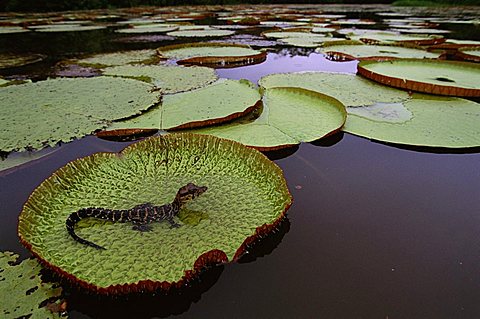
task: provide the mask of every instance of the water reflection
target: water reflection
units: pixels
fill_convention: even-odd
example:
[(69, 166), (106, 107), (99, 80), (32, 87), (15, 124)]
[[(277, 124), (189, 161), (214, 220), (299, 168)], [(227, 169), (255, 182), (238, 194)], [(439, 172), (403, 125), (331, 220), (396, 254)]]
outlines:
[(109, 297), (93, 295), (70, 286), (65, 286), (65, 291), (69, 312), (73, 317), (80, 318), (82, 314), (88, 318), (133, 318), (138, 319), (159, 317), (162, 318), (183, 313), (189, 309), (192, 303), (196, 303), (201, 299), (201, 295), (212, 287), (217, 281), (224, 269), (224, 266), (220, 265), (208, 269), (202, 272), (198, 278), (190, 282), (188, 287), (177, 289), (173, 289), (167, 293), (147, 294), (137, 294), (121, 297)]

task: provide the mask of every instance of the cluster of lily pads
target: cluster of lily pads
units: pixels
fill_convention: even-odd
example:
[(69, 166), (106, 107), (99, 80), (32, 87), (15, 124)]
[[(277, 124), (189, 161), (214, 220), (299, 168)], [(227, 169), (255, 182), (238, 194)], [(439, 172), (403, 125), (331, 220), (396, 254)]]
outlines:
[[(3, 161), (4, 169), (47, 154), (57, 145), (94, 133), (103, 138), (125, 137), (142, 133), (163, 133), (128, 146), (119, 154), (101, 153), (71, 162), (43, 182), (32, 194), (20, 214), (18, 230), (21, 241), (44, 265), (87, 289), (104, 294), (160, 289), (183, 285), (208, 265), (237, 260), (253, 240), (270, 232), (282, 220), (292, 200), (281, 170), (258, 151), (273, 150), (320, 139), (341, 131), (388, 143), (441, 148), (471, 148), (480, 146), (480, 105), (464, 97), (480, 97), (480, 71), (477, 42), (456, 43), (443, 37), (433, 21), (383, 19), (396, 31), (360, 29), (375, 23), (369, 20), (353, 20), (319, 11), (306, 14), (283, 7), (251, 10), (227, 7), (205, 7), (196, 14), (188, 14), (180, 8), (175, 12), (153, 12), (138, 19), (139, 12), (119, 10), (116, 17), (96, 15), (95, 21), (57, 21), (52, 18), (39, 23), (20, 21), (0, 28), (0, 32), (46, 32), (91, 31), (114, 27), (116, 34), (128, 37), (161, 33), (170, 38), (200, 38), (205, 41), (162, 46), (155, 50), (150, 49), (97, 54), (66, 61), (61, 64), (94, 69), (100, 75), (89, 78), (54, 78), (36, 82), (21, 83), (0, 79), (0, 124), (4, 129), (0, 142), (0, 152), (14, 154), (11, 162)], [(86, 219), (78, 223), (77, 234), (108, 248), (101, 252), (74, 241), (65, 230), (65, 220), (73, 211), (92, 206), (125, 210), (143, 203), (164, 204), (172, 201), (178, 188), (190, 182), (207, 186), (209, 190), (181, 211), (177, 218), (182, 226), (171, 230), (166, 223), (157, 223), (151, 232), (138, 234), (128, 225)], [(312, 48), (336, 61), (359, 60), (358, 74), (315, 72), (269, 74), (254, 84), (247, 80), (220, 79), (215, 68), (229, 68), (263, 63), (269, 51), (264, 46), (294, 46)], [(0, 56), (0, 69), (37, 62), (42, 56), (6, 56)], [(190, 22), (214, 16), (225, 25), (198, 25)], [(462, 56), (471, 62), (447, 61), (441, 59)], [(264, 31), (254, 35), (243, 32), (254, 27)], [(207, 41), (218, 36), (222, 41)], [(113, 26), (104, 21), (115, 19)]]

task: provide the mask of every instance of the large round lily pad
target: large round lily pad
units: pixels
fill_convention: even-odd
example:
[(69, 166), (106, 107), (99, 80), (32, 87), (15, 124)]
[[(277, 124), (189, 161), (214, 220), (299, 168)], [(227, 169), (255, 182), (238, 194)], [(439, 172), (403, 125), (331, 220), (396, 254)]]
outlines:
[(206, 28), (208, 29), (198, 30), (185, 30), (173, 31), (166, 34), (170, 36), (181, 37), (220, 37), (227, 36), (231, 35), (235, 33), (235, 31), (229, 30), (223, 30), (211, 28)]
[(374, 82), (352, 74), (340, 73), (314, 72), (296, 72), (294, 73), (284, 73), (268, 75), (260, 79), (259, 83), (263, 88), (282, 87), (298, 87), (322, 93), (333, 97), (338, 100), (346, 106), (362, 106), (371, 105), (378, 102), (391, 103), (405, 101), (408, 97), (408, 93), (381, 85), (379, 85)]
[(177, 60), (177, 64), (192, 64), (223, 67), (252, 64), (263, 62), (266, 58), (266, 52), (252, 49), (250, 46), (230, 43), (188, 43), (190, 44), (171, 45), (158, 48), (157, 51), (162, 57)]
[(252, 83), (246, 80), (226, 80), (224, 79), (203, 88), (187, 92), (164, 96), (161, 105), (139, 116), (126, 120), (113, 123), (108, 130), (138, 129), (161, 129), (165, 130), (198, 127), (222, 123), (234, 119), (252, 111), (256, 106), (261, 97), (258, 89), (254, 87)]
[(430, 45), (442, 43), (446, 41), (442, 36), (436, 35), (406, 35), (394, 34), (388, 31), (384, 32), (373, 32), (360, 35), (354, 35), (348, 36), (349, 39), (354, 40), (360, 40), (366, 43), (377, 43), (382, 42), (393, 43), (391, 42), (400, 43), (407, 43), (421, 45)]
[(138, 25), (128, 28), (115, 30), (116, 32), (121, 33), (133, 34), (142, 33), (164, 33), (174, 31), (178, 29), (179, 27), (178, 25), (170, 24), (163, 24), (160, 23), (156, 24), (146, 24)]
[(134, 50), (132, 51), (126, 51), (110, 53), (106, 53), (98, 54), (82, 59), (74, 61), (80, 65), (98, 67), (117, 66), (130, 64), (141, 63), (146, 63), (154, 61), (158, 59), (155, 50)]
[(34, 259), (29, 259), (22, 261), (19, 265), (14, 265), (19, 255), (8, 252), (0, 252), (0, 290), (2, 297), (2, 301), (0, 304), (0, 316), (3, 318), (52, 318), (50, 319), (62, 318), (59, 312), (65, 311), (65, 304), (59, 300), (63, 288), (53, 286), (55, 284), (42, 282), (40, 275), (42, 268), (40, 264)]
[(258, 118), (241, 119), (225, 125), (211, 127), (195, 130), (196, 133), (209, 134), (237, 141), (260, 150), (272, 150), (300, 143), (313, 141), (334, 133), (342, 127), (346, 119), (345, 107), (338, 101), (328, 96), (312, 91), (299, 88), (284, 87), (266, 89), (263, 99), (263, 107)]
[(149, 108), (159, 102), (160, 92), (152, 92), (152, 86), (146, 83), (131, 79), (108, 77), (97, 77), (95, 78), (80, 78), (72, 79), (62, 78), (5, 87), (0, 87), (0, 124), (2, 131), (0, 138), (0, 150), (6, 152), (28, 148), (39, 149), (47, 145), (54, 145), (59, 142), (67, 142), (91, 133), (108, 125), (110, 121), (129, 117)]
[(454, 148), (480, 147), (480, 104), (464, 99), (415, 94), (412, 99), (401, 103), (381, 103), (371, 106), (352, 108), (348, 108), (348, 118), (343, 130), (350, 133), (372, 139), (391, 143), (433, 147)]
[(134, 78), (145, 81), (152, 84), (157, 88), (161, 89), (162, 93), (177, 93), (191, 90), (203, 87), (217, 80), (218, 78), (215, 70), (207, 67), (192, 66), (188, 67), (168, 65), (149, 65), (141, 66), (125, 65), (105, 69), (103, 73), (105, 75), (128, 77)]
[(0, 69), (5, 68), (18, 67), (42, 61), (45, 57), (44, 55), (36, 54), (0, 54)]
[(323, 53), (336, 60), (354, 60), (352, 59), (366, 60), (370, 59), (377, 60), (388, 58), (438, 58), (442, 53), (437, 53), (429, 52), (419, 47), (396, 45), (366, 45), (361, 42), (353, 41), (347, 41), (342, 43), (324, 43), (322, 48), (317, 49), (317, 52)]
[(362, 61), (358, 66), (358, 73), (363, 76), (386, 85), (414, 91), (422, 92), (440, 95), (459, 96), (469, 96), (471, 97), (480, 96), (480, 65), (474, 63), (451, 61), (444, 61), (413, 59), (404, 59), (392, 61)]
[[(243, 254), (248, 243), (258, 236), (266, 234), (282, 219), (292, 200), (281, 169), (259, 152), (237, 143), (210, 136), (189, 134), (169, 134), (144, 140), (128, 147), (119, 154), (109, 153), (99, 153), (69, 163), (43, 182), (30, 196), (19, 217), (18, 231), (22, 243), (50, 268), (82, 286), (98, 293), (122, 293), (180, 286), (208, 264), (233, 261)], [(130, 224), (91, 220), (84, 220), (77, 224), (76, 231), (78, 235), (106, 248), (102, 251), (82, 244), (70, 238), (65, 226), (65, 221), (70, 214), (82, 208), (95, 206), (116, 209), (125, 209), (148, 202), (159, 205), (171, 202), (180, 187), (191, 182), (209, 188), (206, 192), (186, 205), (175, 219), (181, 226), (177, 228), (170, 228), (167, 222), (152, 223), (153, 230), (148, 232), (135, 232)]]
[(467, 61), (478, 62), (480, 62), (480, 45), (476, 45), (478, 46), (468, 47), (462, 47), (458, 49), (457, 56)]

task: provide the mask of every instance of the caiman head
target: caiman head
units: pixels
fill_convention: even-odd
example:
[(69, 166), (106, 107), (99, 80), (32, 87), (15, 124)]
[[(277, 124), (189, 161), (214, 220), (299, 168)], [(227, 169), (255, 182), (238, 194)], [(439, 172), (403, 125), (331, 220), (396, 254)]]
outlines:
[(204, 193), (207, 189), (207, 187), (205, 186), (198, 186), (192, 183), (188, 183), (188, 184), (180, 188), (177, 193), (175, 199), (180, 205), (181, 206)]

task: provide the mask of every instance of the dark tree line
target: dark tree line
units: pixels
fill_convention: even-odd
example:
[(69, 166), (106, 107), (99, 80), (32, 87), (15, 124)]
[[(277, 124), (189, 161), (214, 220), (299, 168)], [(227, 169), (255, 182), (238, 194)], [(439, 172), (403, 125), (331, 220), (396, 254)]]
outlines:
[(248, 3), (255, 4), (299, 3), (303, 4), (310, 3), (390, 3), (394, 0), (303, 0), (292, 0), (288, 1), (268, 0), (252, 0), (248, 1), (234, 0), (0, 0), (0, 11), (17, 11), (44, 12), (51, 11), (74, 10), (105, 8), (110, 8), (131, 7), (147, 5), (156, 6), (189, 5), (215, 5)]
[[(161, 6), (184, 5), (212, 5), (235, 4), (247, 3), (254, 4), (265, 4), (294, 3), (305, 4), (309, 3), (313, 4), (330, 3), (360, 3), (364, 4), (381, 3), (391, 3), (395, 0), (292, 0), (288, 1), (268, 0), (249, 0), (245, 1), (239, 0), (0, 0), (0, 11), (43, 12), (52, 11), (75, 10), (106, 8), (135, 7), (136, 6)], [(480, 0), (434, 0), (438, 3), (463, 4), (480, 5)]]

